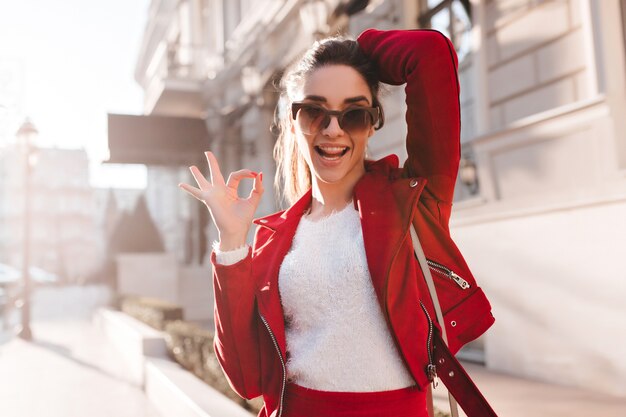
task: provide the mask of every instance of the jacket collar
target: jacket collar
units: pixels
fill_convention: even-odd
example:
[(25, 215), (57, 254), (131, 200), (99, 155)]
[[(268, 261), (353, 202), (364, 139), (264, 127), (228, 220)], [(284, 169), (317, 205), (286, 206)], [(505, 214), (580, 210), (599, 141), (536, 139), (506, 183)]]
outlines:
[[(305, 194), (288, 209), (281, 211), (262, 217), (253, 220), (253, 224), (275, 231), (284, 225), (293, 222), (298, 222), (306, 210), (310, 207), (312, 199), (312, 189), (309, 189)], [(398, 158), (394, 153), (376, 161), (368, 160), (365, 161), (366, 173), (383, 175), (387, 178), (391, 177), (394, 170), (397, 170), (399, 162)], [(362, 183), (366, 176), (365, 176), (356, 184)], [(355, 208), (358, 208), (355, 201)]]
[(259, 226), (267, 228), (275, 232), (283, 226), (296, 222), (296, 225), (305, 212), (310, 206), (312, 199), (312, 191), (310, 188), (299, 200), (286, 210), (277, 212), (264, 217), (260, 217), (252, 221)]

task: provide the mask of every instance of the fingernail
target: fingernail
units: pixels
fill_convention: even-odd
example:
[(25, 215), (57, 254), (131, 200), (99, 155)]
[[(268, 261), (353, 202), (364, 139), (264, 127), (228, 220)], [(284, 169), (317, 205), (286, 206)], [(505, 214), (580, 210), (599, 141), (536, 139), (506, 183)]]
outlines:
[(259, 177), (260, 181), (262, 181), (263, 175), (262, 171), (260, 174), (259, 172)]

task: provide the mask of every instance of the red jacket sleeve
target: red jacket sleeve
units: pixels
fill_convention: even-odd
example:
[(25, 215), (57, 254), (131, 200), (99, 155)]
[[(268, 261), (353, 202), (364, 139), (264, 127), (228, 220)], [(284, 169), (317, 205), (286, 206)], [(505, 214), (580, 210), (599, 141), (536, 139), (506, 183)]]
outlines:
[(460, 119), (459, 88), (457, 70), (458, 62), (455, 50), (450, 40), (438, 31), (426, 29), (418, 30), (399, 30), (381, 31), (369, 28), (358, 37), (359, 45), (366, 55), (375, 62), (381, 82), (394, 85), (406, 84), (405, 88), (407, 108), (406, 119), (408, 131), (406, 143), (408, 158), (404, 167), (407, 175), (427, 177), (428, 182), (425, 190), (434, 198), (445, 205), (450, 205), (452, 201), (460, 157)]
[(246, 258), (232, 265), (221, 265), (216, 263), (215, 252), (211, 257), (213, 267), (213, 277), (215, 304), (215, 327), (214, 348), (216, 356), (232, 388), (243, 398), (250, 399), (261, 395), (261, 380), (258, 335), (259, 324), (256, 312), (255, 297), (255, 286), (252, 281), (251, 268), (251, 256), (249, 252)]

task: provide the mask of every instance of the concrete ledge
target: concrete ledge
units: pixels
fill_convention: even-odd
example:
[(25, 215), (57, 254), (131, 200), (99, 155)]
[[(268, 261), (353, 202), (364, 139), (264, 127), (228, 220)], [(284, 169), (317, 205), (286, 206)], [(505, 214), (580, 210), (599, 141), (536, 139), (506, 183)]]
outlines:
[(95, 314), (94, 319), (95, 324), (101, 329), (114, 348), (118, 351), (128, 367), (130, 381), (143, 387), (145, 383), (145, 357), (167, 357), (167, 349), (163, 333), (156, 330), (133, 318), (124, 313), (106, 308), (99, 308)]
[(249, 417), (253, 415), (202, 381), (173, 361), (156, 358), (150, 358), (146, 360), (145, 379), (145, 392), (149, 399), (155, 406), (161, 415), (165, 417), (171, 416), (182, 417)]
[(237, 404), (183, 368), (177, 363), (169, 359), (163, 332), (154, 329), (124, 313), (106, 308), (99, 308), (94, 316), (93, 322), (104, 334), (126, 363), (129, 371), (127, 375), (130, 381), (142, 386), (149, 400), (163, 417), (251, 417), (252, 415)]

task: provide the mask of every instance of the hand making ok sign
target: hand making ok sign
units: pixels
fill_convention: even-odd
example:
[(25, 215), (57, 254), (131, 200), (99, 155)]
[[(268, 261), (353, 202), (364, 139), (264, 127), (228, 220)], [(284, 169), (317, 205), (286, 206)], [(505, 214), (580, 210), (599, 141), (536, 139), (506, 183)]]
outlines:
[[(225, 182), (216, 159), (212, 152), (205, 152), (210, 171), (210, 181), (207, 180), (196, 166), (190, 166), (191, 172), (196, 181), (199, 188), (180, 182), (179, 187), (186, 191), (206, 205), (219, 232), (221, 250), (229, 250), (238, 248), (246, 244), (246, 237), (263, 192), (262, 173), (256, 173), (250, 170), (244, 169), (231, 173)], [(247, 198), (239, 197), (237, 191), (239, 183), (243, 178), (254, 178), (253, 188)]]

